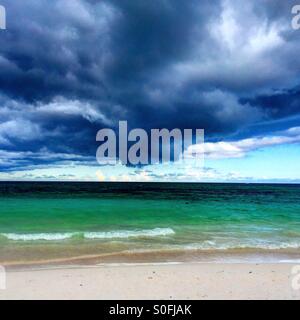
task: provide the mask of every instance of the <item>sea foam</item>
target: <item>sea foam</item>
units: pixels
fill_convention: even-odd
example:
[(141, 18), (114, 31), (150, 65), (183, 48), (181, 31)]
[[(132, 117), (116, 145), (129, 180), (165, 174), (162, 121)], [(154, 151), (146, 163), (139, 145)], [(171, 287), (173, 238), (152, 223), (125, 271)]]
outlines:
[(241, 249), (256, 249), (269, 250), (292, 249), (296, 249), (300, 248), (300, 242), (296, 241), (288, 241), (279, 243), (277, 242), (257, 242), (245, 241), (244, 243), (238, 242), (235, 243), (233, 242), (218, 243), (214, 241), (204, 241), (200, 243), (193, 243), (185, 245), (179, 247), (185, 250), (219, 250), (224, 251), (222, 250)]
[(174, 230), (170, 228), (156, 228), (154, 229), (149, 230), (131, 231), (121, 231), (99, 232), (86, 232), (84, 233), (84, 237), (88, 239), (107, 239), (122, 238), (143, 237), (152, 237), (165, 236), (175, 234)]
[(9, 233), (5, 234), (0, 235), (10, 240), (19, 241), (29, 241), (44, 240), (48, 241), (63, 240), (68, 239), (75, 235), (74, 233), (47, 233), (27, 234), (22, 234)]
[(25, 234), (7, 233), (3, 233), (0, 235), (9, 240), (18, 241), (35, 241), (39, 240), (52, 241), (56, 241), (69, 239), (78, 236), (82, 236), (86, 239), (124, 239), (128, 238), (151, 237), (158, 237), (171, 235), (175, 234), (174, 230), (170, 228), (153, 228), (155, 229), (143, 230), (121, 230), (117, 231), (97, 232), (79, 232), (57, 233), (45, 233)]

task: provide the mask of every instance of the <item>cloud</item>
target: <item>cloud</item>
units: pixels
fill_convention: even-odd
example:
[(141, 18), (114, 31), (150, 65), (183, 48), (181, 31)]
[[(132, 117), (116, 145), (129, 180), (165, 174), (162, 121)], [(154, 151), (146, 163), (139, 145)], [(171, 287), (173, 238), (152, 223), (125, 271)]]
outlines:
[(197, 152), (197, 153), (201, 154), (204, 152), (205, 159), (213, 159), (236, 158), (241, 158), (246, 156), (250, 152), (269, 147), (287, 144), (300, 144), (300, 127), (294, 127), (282, 132), (277, 135), (251, 138), (234, 141), (222, 141), (211, 143), (204, 143), (204, 145), (196, 145), (190, 146), (186, 152), (187, 156)]
[(98, 179), (98, 181), (102, 182), (106, 180), (106, 178), (104, 174), (99, 170), (97, 170), (96, 173), (96, 175)]
[[(60, 155), (76, 155), (85, 162), (87, 158), (95, 157), (97, 145), (95, 140), (96, 132), (103, 127), (116, 128), (119, 120), (128, 120), (130, 128), (155, 128), (204, 128), (208, 139), (212, 144), (211, 148), (224, 148), (223, 153), (242, 156), (244, 147), (220, 141), (237, 140), (241, 134), (247, 140), (257, 136), (256, 128), (263, 123), (266, 136), (279, 129), (273, 120), (280, 121), (282, 130), (290, 127), (284, 122), (292, 116), (300, 116), (299, 78), (300, 62), (298, 55), (300, 49), (299, 34), (290, 27), (292, 1), (275, 1), (259, 0), (244, 2), (234, 0), (196, 1), (167, 0), (141, 1), (89, 0), (17, 1), (1, 0), (8, 13), (8, 29), (0, 36), (0, 149), (25, 156), (9, 162), (12, 168), (41, 165), (39, 156), (27, 158), (30, 153), (40, 155), (41, 150), (47, 149), (50, 154), (57, 154), (52, 163), (57, 162)], [(0, 169), (7, 170), (8, 164)]]
[(0, 123), (0, 144), (5, 145), (9, 145), (11, 144), (10, 140), (12, 139), (20, 141), (22, 143), (35, 139), (41, 134), (39, 125), (23, 119), (18, 119), (14, 120), (10, 120), (5, 122)]
[(62, 97), (55, 97), (54, 100), (47, 104), (40, 104), (32, 108), (35, 115), (40, 116), (53, 116), (57, 115), (68, 116), (78, 116), (83, 118), (87, 120), (92, 123), (95, 122), (99, 122), (102, 124), (111, 125), (111, 122), (94, 106), (87, 102), (81, 102), (77, 100), (67, 100)]
[(8, 151), (0, 150), (0, 163), (1, 171), (5, 172), (22, 171), (28, 171), (40, 168), (67, 166), (70, 168), (76, 164), (79, 164), (92, 167), (97, 165), (95, 158), (68, 153), (53, 153), (46, 149), (47, 148), (43, 148), (36, 152), (27, 151), (25, 152), (20, 152)]

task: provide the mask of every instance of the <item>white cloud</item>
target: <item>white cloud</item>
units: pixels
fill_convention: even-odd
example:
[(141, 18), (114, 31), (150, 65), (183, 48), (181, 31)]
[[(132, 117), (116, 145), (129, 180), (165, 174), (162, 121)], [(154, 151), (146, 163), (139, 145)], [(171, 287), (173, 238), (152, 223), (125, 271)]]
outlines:
[(16, 140), (23, 141), (28, 141), (36, 139), (38, 139), (41, 134), (41, 131), (39, 125), (23, 119), (17, 119), (15, 120), (11, 120), (1, 123), (0, 124), (0, 144), (6, 145), (10, 145), (11, 144), (10, 139), (12, 138)]
[(249, 152), (264, 148), (280, 145), (287, 144), (300, 143), (300, 127), (295, 127), (279, 133), (278, 135), (261, 137), (257, 137), (228, 142), (220, 141), (222, 142), (209, 142), (202, 145), (194, 145), (189, 147), (187, 151), (186, 150), (187, 155), (191, 155), (196, 152), (199, 153), (204, 153), (206, 159), (213, 159), (236, 158), (241, 158), (247, 155)]
[(51, 103), (47, 104), (42, 104), (35, 108), (34, 107), (34, 112), (37, 113), (55, 114), (59, 115), (61, 114), (77, 116), (81, 116), (90, 122), (97, 122), (99, 121), (108, 124), (112, 124), (95, 106), (90, 104), (86, 102), (82, 102), (78, 100), (68, 100), (61, 97), (56, 97)]

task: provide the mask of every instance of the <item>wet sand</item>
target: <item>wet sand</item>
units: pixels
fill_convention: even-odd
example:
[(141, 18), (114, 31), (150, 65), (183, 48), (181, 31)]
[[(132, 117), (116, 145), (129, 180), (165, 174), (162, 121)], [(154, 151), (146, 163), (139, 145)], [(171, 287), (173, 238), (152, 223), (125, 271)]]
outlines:
[(96, 250), (92, 251), (87, 250), (73, 251), (64, 250), (66, 251), (56, 250), (50, 251), (49, 248), (41, 247), (30, 248), (30, 251), (26, 246), (26, 250), (18, 251), (13, 251), (8, 255), (0, 255), (0, 264), (10, 269), (17, 269), (31, 267), (37, 267), (63, 265), (92, 265), (112, 263), (161, 263), (184, 262), (219, 263), (290, 263), (300, 263), (300, 255), (299, 250), (291, 249), (272, 250), (244, 249), (220, 250), (142, 250), (100, 253)]

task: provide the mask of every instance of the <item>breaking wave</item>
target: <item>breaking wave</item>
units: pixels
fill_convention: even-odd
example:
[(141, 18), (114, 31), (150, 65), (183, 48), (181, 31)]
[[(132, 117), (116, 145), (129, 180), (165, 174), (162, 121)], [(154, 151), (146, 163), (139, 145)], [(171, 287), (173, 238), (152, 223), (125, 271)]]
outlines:
[(110, 239), (119, 238), (119, 239), (123, 238), (144, 237), (155, 237), (171, 235), (175, 234), (175, 232), (170, 228), (156, 228), (154, 229), (149, 230), (131, 231), (122, 231), (100, 232), (86, 232), (84, 233), (84, 237), (88, 239)]
[(170, 228), (154, 228), (156, 229), (142, 230), (127, 230), (100, 232), (79, 232), (57, 233), (46, 233), (26, 234), (6, 233), (2, 233), (1, 236), (9, 240), (18, 241), (35, 241), (39, 240), (50, 241), (56, 241), (69, 239), (75, 237), (79, 237), (81, 236), (86, 239), (125, 239), (129, 238), (150, 237), (158, 237), (171, 235), (175, 234), (174, 230)]
[(269, 250), (292, 249), (296, 249), (300, 248), (300, 242), (296, 241), (277, 242), (263, 242), (265, 241), (257, 242), (245, 241), (244, 243), (238, 242), (232, 242), (218, 243), (214, 241), (205, 241), (201, 243), (194, 243), (183, 246), (183, 250), (220, 250), (243, 249), (258, 249)]

